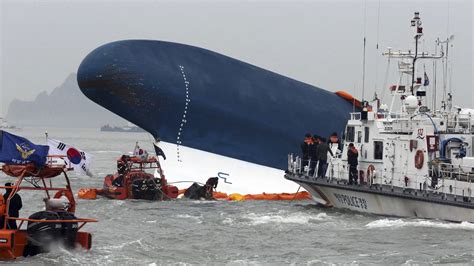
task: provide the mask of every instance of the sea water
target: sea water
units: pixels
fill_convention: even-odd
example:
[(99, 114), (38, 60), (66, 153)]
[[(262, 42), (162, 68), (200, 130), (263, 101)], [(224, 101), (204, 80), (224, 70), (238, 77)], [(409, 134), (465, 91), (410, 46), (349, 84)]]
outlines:
[[(54, 265), (71, 264), (127, 264), (150, 265), (168, 264), (177, 265), (199, 264), (224, 265), (267, 265), (296, 264), (301, 265), (342, 264), (430, 264), (435, 263), (474, 264), (474, 223), (449, 223), (444, 221), (385, 217), (319, 207), (311, 201), (199, 201), (181, 200), (162, 202), (150, 202), (134, 200), (120, 201), (99, 198), (95, 200), (78, 200), (76, 216), (99, 219), (98, 223), (87, 224), (82, 230), (93, 233), (93, 242), (91, 251), (69, 250), (57, 245), (50, 253), (19, 259), (9, 263)], [(146, 133), (126, 133), (100, 132), (96, 129), (48, 129), (50, 137), (75, 145), (91, 153), (94, 158), (94, 172), (97, 177), (81, 177), (70, 174), (74, 192), (83, 187), (102, 187), (103, 176), (115, 170), (117, 158), (124, 152), (132, 151), (137, 140), (151, 150), (151, 139)], [(42, 208), (39, 196), (22, 190), (23, 206), (21, 216), (29, 215)], [(46, 143), (43, 128), (25, 128), (11, 132), (28, 138), (36, 143)], [(1, 180), (9, 180), (4, 175), (0, 174)], [(168, 180), (172, 180), (173, 176), (167, 176)]]

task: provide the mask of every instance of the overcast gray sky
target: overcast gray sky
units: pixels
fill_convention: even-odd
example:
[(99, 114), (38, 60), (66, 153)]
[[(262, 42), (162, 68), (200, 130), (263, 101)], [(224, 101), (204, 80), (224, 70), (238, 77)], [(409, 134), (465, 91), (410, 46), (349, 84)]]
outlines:
[[(425, 41), (421, 47), (433, 51), (436, 37), (446, 38), (448, 33), (456, 36), (451, 50), (453, 73), (452, 81), (456, 103), (474, 107), (473, 77), (473, 6), (470, 0), (416, 1), (397, 1), (381, 0), (379, 13), (379, 0), (367, 1), (364, 9), (365, 0), (337, 1), (331, 0), (309, 1), (88, 1), (81, 0), (53, 1), (1, 0), (1, 16), (1, 72), (1, 110), (4, 115), (8, 104), (13, 98), (31, 100), (41, 91), (50, 91), (61, 84), (69, 74), (76, 71), (82, 59), (96, 47), (109, 42), (124, 39), (157, 39), (190, 44), (209, 49), (331, 91), (347, 90), (360, 98), (364, 25), (364, 10), (366, 10), (367, 64), (366, 95), (372, 95), (376, 84), (380, 87), (385, 78), (386, 59), (379, 54), (387, 47), (404, 48), (413, 43), (409, 23), (414, 11), (420, 11), (425, 29)], [(380, 50), (375, 50), (378, 35)]]

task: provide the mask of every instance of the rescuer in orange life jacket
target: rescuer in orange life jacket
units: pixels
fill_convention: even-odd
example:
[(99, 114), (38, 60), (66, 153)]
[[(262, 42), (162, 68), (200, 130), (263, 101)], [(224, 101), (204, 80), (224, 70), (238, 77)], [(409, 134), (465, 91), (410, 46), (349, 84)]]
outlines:
[[(17, 218), (19, 217), (19, 211), (22, 207), (22, 201), (20, 196), (16, 192), (12, 197), (9, 204), (8, 214), (10, 217)], [(8, 220), (7, 228), (10, 229), (17, 229), (17, 227), (16, 220)], [(12, 191), (12, 188), (5, 188), (6, 192), (3, 196), (6, 205), (6, 202)], [(9, 182), (5, 184), (6, 187), (10, 187), (14, 185), (13, 184)], [(2, 216), (2, 222), (1, 226), (3, 226), (4, 219)]]

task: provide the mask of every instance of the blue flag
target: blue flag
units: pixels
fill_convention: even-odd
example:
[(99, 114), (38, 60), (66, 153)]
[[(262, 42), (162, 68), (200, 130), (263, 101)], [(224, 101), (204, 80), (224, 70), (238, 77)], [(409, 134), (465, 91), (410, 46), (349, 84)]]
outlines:
[(425, 71), (424, 76), (424, 82), (423, 86), (428, 86), (429, 84), (429, 79), (427, 74)]
[(38, 167), (43, 167), (46, 163), (47, 157), (49, 149), (49, 146), (45, 145), (37, 145), (22, 137), (17, 136), (9, 133), (5, 131), (0, 131), (0, 162), (7, 164), (21, 164), (34, 163)]

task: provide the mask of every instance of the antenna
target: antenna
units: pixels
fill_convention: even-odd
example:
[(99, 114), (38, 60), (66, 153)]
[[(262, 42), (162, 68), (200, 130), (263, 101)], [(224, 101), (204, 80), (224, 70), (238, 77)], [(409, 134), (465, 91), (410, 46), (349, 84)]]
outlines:
[(412, 76), (411, 89), (410, 87), (411, 93), (413, 96), (414, 94), (415, 74), (415, 69), (416, 61), (418, 57), (418, 42), (421, 37), (423, 34), (423, 28), (421, 27), (422, 23), (419, 14), (419, 12), (414, 12), (414, 17), (411, 21), (411, 26), (415, 28), (416, 31), (414, 36), (415, 40), (415, 52), (413, 60)]
[(365, 82), (365, 78), (366, 54), (366, 10), (367, 10), (366, 6), (367, 0), (365, 0), (364, 3), (364, 20), (363, 24), (364, 28), (363, 49), (363, 64), (362, 83), (362, 105), (364, 105)]
[[(378, 73), (378, 65), (379, 47), (379, 38), (380, 20), (380, 11), (381, 1), (379, 0), (378, 2), (377, 21), (377, 33), (376, 48), (375, 55), (376, 53), (375, 60), (375, 77), (374, 90), (376, 93), (377, 89)], [(382, 89), (384, 89), (383, 87)]]

